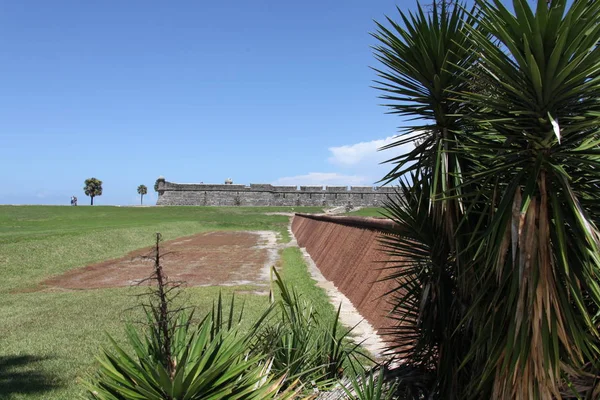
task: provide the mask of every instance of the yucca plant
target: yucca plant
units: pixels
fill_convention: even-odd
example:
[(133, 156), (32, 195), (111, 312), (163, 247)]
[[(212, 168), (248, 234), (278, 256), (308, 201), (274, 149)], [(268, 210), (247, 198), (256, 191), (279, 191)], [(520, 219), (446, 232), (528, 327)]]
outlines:
[(449, 8), (444, 1), (438, 7), (435, 3), (431, 13), (426, 13), (419, 4), (416, 13), (406, 14), (398, 9), (402, 25), (387, 17), (391, 29), (377, 22), (378, 31), (372, 35), (380, 42), (374, 48), (376, 59), (388, 69), (375, 69), (379, 77), (376, 88), (383, 92), (381, 97), (391, 113), (409, 117), (422, 123), (405, 128), (397, 140), (381, 149), (390, 149), (410, 143), (417, 144), (413, 150), (387, 161), (395, 166), (383, 179), (384, 182), (390, 182), (416, 170), (432, 182), (430, 196), (432, 200), (439, 200), (434, 206), (447, 222), (448, 234), (452, 235), (460, 212), (460, 204), (447, 198), (461, 194), (461, 170), (468, 168), (467, 159), (457, 149), (465, 138), (464, 103), (455, 100), (455, 93), (465, 90), (469, 84), (466, 78), (465, 68), (474, 62), (468, 25), (473, 23), (473, 18), (460, 7)]
[(346, 395), (348, 400), (391, 400), (397, 398), (395, 394), (397, 383), (389, 383), (385, 381), (384, 372), (382, 369), (371, 368), (367, 373), (363, 368), (342, 387)]
[(449, 248), (448, 240), (444, 240), (444, 224), (431, 212), (429, 195), (430, 191), (427, 182), (413, 175), (410, 187), (406, 182), (400, 182), (396, 197), (386, 203), (385, 214), (402, 228), (391, 235), (381, 237), (382, 249), (391, 255), (388, 278), (397, 282), (392, 291), (387, 294), (391, 307), (390, 318), (396, 321), (394, 326), (383, 331), (391, 340), (387, 351), (404, 361), (399, 383), (399, 390), (408, 393), (415, 393), (415, 398), (419, 398), (423, 393), (436, 394), (444, 393), (446, 398), (464, 398), (471, 376), (472, 362), (462, 366), (472, 340), (472, 333), (464, 318), (465, 300), (459, 295), (456, 256)]
[[(223, 330), (218, 322), (210, 312), (198, 325), (193, 324), (189, 315), (182, 314), (176, 322), (170, 345), (172, 349), (172, 370), (161, 361), (161, 353), (155, 344), (159, 341), (152, 335), (152, 331), (141, 333), (132, 325), (127, 325), (127, 339), (134, 353), (130, 354), (111, 338), (112, 349), (105, 349), (98, 359), (100, 367), (95, 377), (86, 384), (91, 398), (107, 400), (120, 399), (147, 399), (166, 400), (189, 399), (262, 399), (291, 397), (291, 391), (281, 394), (280, 385), (283, 377), (276, 378), (271, 372), (272, 360), (260, 354), (249, 355), (250, 343), (260, 324), (257, 324), (246, 333), (240, 333), (235, 325)], [(222, 310), (223, 306), (219, 301), (216, 310)], [(150, 313), (149, 322), (156, 322)]]
[[(512, 12), (499, 1), (477, 0), (474, 11), (461, 13), (459, 4), (451, 12), (462, 20), (459, 38), (451, 40), (456, 46), (444, 46), (439, 34), (451, 32), (441, 15), (450, 13), (444, 5), (435, 6), (429, 17), (422, 10), (412, 17), (401, 16), (405, 25), (393, 24), (395, 34), (380, 29), (381, 48), (376, 48), (377, 56), (391, 71), (381, 75), (386, 81), (384, 98), (391, 100), (392, 111), (436, 121), (441, 106), (452, 103), (453, 137), (447, 141), (441, 139), (438, 148), (448, 149), (449, 156), (420, 143), (413, 152), (391, 161), (396, 164), (387, 179), (415, 171), (400, 198), (388, 205), (388, 214), (402, 224), (404, 233), (388, 239), (388, 245), (403, 259), (392, 278), (401, 280), (396, 294), (397, 308), (406, 312), (406, 319), (415, 323), (413, 327), (414, 347), (405, 351), (411, 361), (422, 362), (422, 350), (444, 343), (462, 344), (463, 350), (433, 352), (431, 359), (437, 395), (441, 398), (484, 398), (547, 399), (576, 394), (583, 397), (597, 391), (597, 380), (590, 385), (573, 384), (584, 376), (597, 378), (599, 353), (600, 267), (599, 201), (600, 121), (600, 3), (591, 1), (539, 0), (532, 10), (527, 0), (514, 0)], [(431, 293), (442, 293), (449, 287), (452, 301), (443, 305), (431, 300)], [(450, 328), (441, 337), (433, 335), (436, 324), (441, 322), (450, 317)], [(443, 264), (449, 284), (432, 278)], [(422, 76), (440, 65), (440, 60), (452, 60), (439, 73)], [(441, 74), (454, 84), (434, 90)], [(416, 125), (410, 129), (427, 133), (427, 126)], [(438, 43), (439, 55), (429, 43)], [(471, 383), (465, 386), (465, 373)]]
[(348, 336), (352, 331), (340, 325), (340, 307), (332, 318), (326, 318), (315, 309), (309, 300), (298, 293), (295, 289), (284, 282), (278, 272), (273, 268), (274, 281), (279, 300), (274, 303), (274, 316), (259, 334), (256, 351), (267, 354), (272, 360), (272, 370), (274, 374), (287, 376), (284, 385), (289, 381), (298, 380), (307, 388), (326, 390), (344, 374), (344, 368), (351, 367), (357, 362), (357, 358), (363, 356), (358, 345), (352, 342)]
[[(392, 253), (395, 262), (387, 278), (399, 282), (391, 295), (394, 300), (393, 318), (397, 318), (398, 326), (389, 332), (398, 339), (390, 349), (409, 362), (411, 368), (403, 369), (408, 375), (420, 370), (424, 379), (417, 386), (422, 387), (427, 382), (430, 393), (444, 393), (446, 399), (464, 398), (466, 382), (470, 380), (467, 367), (460, 368), (468, 350), (463, 343), (470, 341), (470, 328), (464, 318), (464, 307), (473, 295), (473, 273), (469, 266), (467, 253), (472, 249), (464, 232), (470, 232), (472, 219), (466, 218), (468, 200), (474, 192), (462, 176), (478, 166), (461, 150), (470, 140), (467, 102), (456, 100), (456, 93), (464, 92), (474, 85), (468, 78), (471, 65), (476, 62), (470, 26), (475, 24), (475, 15), (458, 6), (453, 7), (440, 1), (428, 13), (419, 5), (416, 12), (407, 14), (399, 11), (401, 24), (388, 18), (390, 29), (379, 23), (375, 37), (380, 43), (375, 48), (375, 56), (387, 69), (378, 69), (378, 88), (392, 113), (410, 117), (420, 123), (406, 128), (395, 142), (384, 148), (389, 149), (413, 142), (416, 148), (388, 161), (395, 165), (383, 180), (389, 182), (408, 178), (399, 195), (387, 205), (387, 214), (402, 228), (384, 243), (385, 250)], [(415, 381), (407, 378), (406, 383)]]
[(600, 253), (597, 210), (600, 152), (600, 47), (600, 2), (577, 1), (569, 5), (567, 0), (541, 1), (532, 10), (526, 0), (513, 0), (514, 13), (496, 0), (477, 2), (480, 12), (478, 23), (482, 29), (470, 29), (483, 75), (493, 84), (492, 94), (463, 93), (462, 98), (474, 106), (473, 120), (479, 127), (473, 142), (464, 149), (481, 163), (481, 170), (468, 178), (480, 180), (487, 207), (479, 218), (486, 226), (486, 233), (472, 241), (480, 246), (475, 260), (484, 289), (473, 306), (479, 343), (485, 342), (489, 358), (480, 383), (493, 379), (493, 397), (498, 398), (558, 398), (565, 367), (578, 370), (588, 361), (595, 361), (599, 358), (597, 313), (600, 305)]
[(256, 399), (291, 398), (295, 393), (294, 383), (288, 383), (286, 392), (281, 390), (284, 375), (274, 375), (271, 371), (272, 359), (263, 354), (251, 352), (253, 340), (271, 311), (269, 307), (245, 333), (239, 330), (243, 309), (236, 315), (233, 296), (227, 313), (220, 295), (212, 310), (197, 324), (192, 321), (193, 312), (188, 313), (185, 309), (174, 307), (174, 301), (177, 296), (178, 283), (168, 281), (162, 269), (160, 249), (161, 234), (157, 234), (154, 252), (154, 274), (148, 279), (156, 281), (156, 285), (147, 296), (147, 302), (143, 304), (147, 319), (144, 330), (139, 330), (129, 323), (126, 329), (128, 342), (133, 352), (128, 352), (111, 337), (112, 348), (104, 350), (98, 360), (100, 366), (95, 376), (85, 383), (90, 397), (94, 399), (117, 400), (152, 399), (156, 400), (213, 399), (249, 400)]

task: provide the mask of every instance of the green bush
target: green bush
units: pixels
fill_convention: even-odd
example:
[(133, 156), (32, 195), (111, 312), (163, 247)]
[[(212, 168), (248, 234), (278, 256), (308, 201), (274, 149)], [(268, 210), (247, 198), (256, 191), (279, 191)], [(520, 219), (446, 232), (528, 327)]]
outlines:
[(276, 277), (275, 283), (281, 299), (275, 305), (276, 316), (271, 321), (262, 331), (256, 345), (259, 352), (266, 354), (273, 360), (272, 371), (277, 375), (286, 375), (289, 380), (299, 380), (305, 386), (313, 385), (320, 389), (326, 389), (336, 382), (343, 374), (345, 367), (350, 366), (357, 362), (357, 356), (361, 355), (357, 345), (351, 342), (348, 337), (350, 331), (339, 325), (339, 317), (340, 310), (331, 318), (324, 318), (313, 306), (310, 301), (299, 295), (295, 289), (286, 285), (277, 271), (273, 270)]
[[(130, 323), (127, 327), (127, 337), (134, 354), (129, 354), (111, 338), (113, 349), (105, 349), (99, 358), (100, 368), (95, 377), (86, 384), (91, 398), (105, 400), (128, 399), (154, 399), (158, 400), (193, 399), (256, 399), (285, 398), (292, 392), (278, 393), (283, 379), (271, 373), (272, 360), (261, 354), (250, 355), (249, 348), (262, 319), (246, 333), (241, 333), (231, 318), (225, 324), (221, 319), (223, 306), (220, 298), (215, 310), (206, 315), (197, 326), (192, 323), (192, 314), (182, 313), (169, 327), (173, 333), (169, 338), (170, 356), (165, 357), (164, 346), (165, 337), (155, 327), (157, 322), (155, 314), (148, 313), (148, 329), (140, 334)], [(233, 302), (228, 316), (233, 316)]]

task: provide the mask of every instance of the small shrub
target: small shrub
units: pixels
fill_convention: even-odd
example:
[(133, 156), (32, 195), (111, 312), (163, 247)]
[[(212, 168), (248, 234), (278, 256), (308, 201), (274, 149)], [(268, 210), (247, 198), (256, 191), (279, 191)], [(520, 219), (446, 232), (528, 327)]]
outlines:
[(276, 277), (275, 284), (282, 299), (275, 305), (278, 312), (275, 319), (263, 329), (256, 344), (258, 351), (267, 354), (269, 358), (273, 360), (272, 371), (277, 375), (286, 375), (290, 381), (297, 379), (305, 386), (313, 385), (320, 389), (327, 389), (343, 375), (344, 368), (357, 362), (357, 357), (361, 355), (356, 344), (352, 343), (348, 338), (349, 331), (340, 326), (339, 320), (340, 308), (331, 320), (324, 320), (310, 302), (285, 283), (275, 269), (272, 269)]
[(207, 315), (198, 326), (192, 327), (190, 318), (184, 315), (179, 319), (171, 345), (173, 358), (168, 365), (163, 358), (158, 338), (150, 333), (141, 334), (130, 324), (127, 328), (127, 337), (134, 354), (129, 354), (111, 338), (112, 350), (105, 349), (99, 358), (100, 368), (95, 378), (86, 385), (91, 399), (163, 399), (167, 400), (184, 399), (238, 399), (257, 400), (275, 398), (278, 393), (282, 378), (277, 379), (270, 373), (272, 361), (261, 355), (248, 356), (248, 346), (253, 332), (241, 336), (237, 329), (225, 330), (217, 330), (213, 316)]

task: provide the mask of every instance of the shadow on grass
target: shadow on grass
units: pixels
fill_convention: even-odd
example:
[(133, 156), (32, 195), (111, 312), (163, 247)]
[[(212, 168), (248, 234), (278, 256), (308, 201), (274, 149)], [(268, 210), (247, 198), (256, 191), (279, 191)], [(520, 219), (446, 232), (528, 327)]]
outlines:
[(60, 386), (52, 374), (45, 373), (39, 364), (48, 358), (28, 355), (12, 356), (0, 356), (0, 399), (9, 398), (13, 394), (39, 394), (56, 388)]

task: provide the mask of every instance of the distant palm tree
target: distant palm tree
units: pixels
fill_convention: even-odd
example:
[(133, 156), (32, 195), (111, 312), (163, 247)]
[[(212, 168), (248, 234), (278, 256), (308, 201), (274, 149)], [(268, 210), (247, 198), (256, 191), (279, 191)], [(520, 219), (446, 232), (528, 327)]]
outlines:
[(146, 186), (142, 184), (143, 185), (139, 185), (137, 189), (137, 193), (140, 194), (140, 200), (142, 206), (143, 204), (143, 197), (146, 193), (147, 195), (147, 188)]
[(102, 181), (98, 179), (91, 177), (93, 178), (86, 179), (84, 183), (85, 185), (83, 189), (84, 189), (84, 193), (91, 198), (91, 205), (93, 205), (94, 197), (103, 195), (102, 194)]

